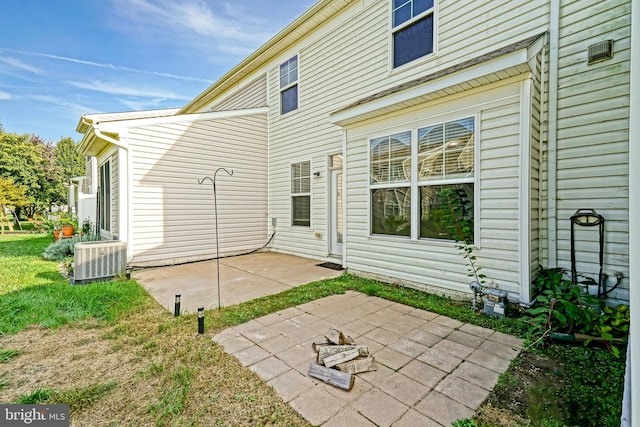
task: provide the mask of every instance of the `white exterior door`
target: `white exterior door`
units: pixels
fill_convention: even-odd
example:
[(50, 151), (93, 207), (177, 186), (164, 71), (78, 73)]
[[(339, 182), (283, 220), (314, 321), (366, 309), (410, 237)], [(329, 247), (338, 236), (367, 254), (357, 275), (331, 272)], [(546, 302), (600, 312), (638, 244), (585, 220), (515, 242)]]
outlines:
[(330, 170), (331, 202), (331, 221), (330, 244), (330, 251), (331, 255), (342, 255), (343, 249), (343, 172), (342, 168)]

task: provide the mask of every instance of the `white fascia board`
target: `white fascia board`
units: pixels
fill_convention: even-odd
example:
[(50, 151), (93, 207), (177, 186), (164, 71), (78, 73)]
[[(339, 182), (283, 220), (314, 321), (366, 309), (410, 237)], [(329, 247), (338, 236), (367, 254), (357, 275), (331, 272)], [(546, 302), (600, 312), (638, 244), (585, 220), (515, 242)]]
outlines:
[(471, 67), (431, 82), (366, 103), (354, 107), (350, 109), (341, 111), (331, 114), (330, 118), (330, 122), (340, 126), (346, 121), (404, 102), (411, 99), (427, 95), (437, 91), (504, 70), (524, 64), (527, 64), (529, 57), (528, 49), (522, 49)]
[(100, 129), (105, 132), (122, 133), (125, 129), (162, 124), (188, 122), (193, 122), (205, 120), (220, 119), (238, 117), (261, 114), (268, 114), (269, 108), (267, 107), (238, 110), (231, 110), (211, 112), (188, 114), (141, 119), (124, 120), (112, 122), (106, 122), (100, 123)]

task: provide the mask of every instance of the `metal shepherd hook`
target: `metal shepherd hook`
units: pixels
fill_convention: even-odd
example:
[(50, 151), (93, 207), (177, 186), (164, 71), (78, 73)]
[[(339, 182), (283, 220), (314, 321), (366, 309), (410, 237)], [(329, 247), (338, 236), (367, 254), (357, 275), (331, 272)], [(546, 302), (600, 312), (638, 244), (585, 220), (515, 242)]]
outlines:
[(217, 280), (218, 302), (219, 309), (221, 309), (220, 282), (219, 244), (217, 205), (216, 182), (216, 177), (219, 171), (223, 171), (229, 175), (229, 176), (233, 176), (233, 169), (230, 173), (226, 168), (220, 167), (215, 171), (213, 179), (208, 176), (204, 177), (202, 180), (198, 180), (199, 185), (203, 184), (205, 180), (209, 180), (213, 183), (214, 203), (215, 229), (216, 229), (216, 250), (217, 272)]

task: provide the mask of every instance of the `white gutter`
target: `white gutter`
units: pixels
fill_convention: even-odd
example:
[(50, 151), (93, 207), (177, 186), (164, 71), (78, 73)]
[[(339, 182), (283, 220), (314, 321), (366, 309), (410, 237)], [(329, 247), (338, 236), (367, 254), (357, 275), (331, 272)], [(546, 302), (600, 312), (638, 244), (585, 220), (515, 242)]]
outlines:
[(551, 0), (550, 5), (549, 55), (548, 123), (547, 171), (547, 193), (548, 249), (548, 263), (547, 267), (557, 267), (557, 174), (556, 170), (557, 160), (557, 120), (558, 98), (559, 38), (560, 12), (560, 0)]
[(640, 307), (640, 263), (636, 262), (640, 259), (640, 226), (638, 219), (640, 212), (640, 122), (638, 118), (640, 114), (640, 0), (631, 0), (631, 34), (630, 85), (629, 134), (629, 258), (629, 282), (631, 315), (630, 340), (630, 357), (626, 360), (630, 376), (630, 426), (640, 426), (640, 368), (637, 363), (640, 359), (640, 316), (638, 315)]

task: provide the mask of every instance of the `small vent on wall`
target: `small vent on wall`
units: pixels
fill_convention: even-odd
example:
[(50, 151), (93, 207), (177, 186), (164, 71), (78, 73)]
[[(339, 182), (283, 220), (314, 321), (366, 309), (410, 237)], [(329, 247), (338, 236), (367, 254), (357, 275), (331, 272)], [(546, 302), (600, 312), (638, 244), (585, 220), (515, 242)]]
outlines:
[(607, 60), (612, 59), (613, 55), (613, 40), (607, 40), (602, 42), (596, 43), (588, 47), (588, 65)]

